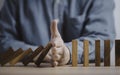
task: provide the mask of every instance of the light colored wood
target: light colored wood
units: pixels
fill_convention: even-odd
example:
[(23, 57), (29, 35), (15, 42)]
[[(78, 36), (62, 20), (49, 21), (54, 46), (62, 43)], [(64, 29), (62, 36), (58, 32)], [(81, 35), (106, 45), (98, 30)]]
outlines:
[(41, 67), (37, 68), (39, 67), (36, 67), (34, 63), (30, 63), (28, 66), (24, 67), (22, 63), (20, 64), (17, 63), (14, 67), (10, 67), (6, 65), (5, 67), (0, 67), (0, 75), (120, 75), (120, 67), (113, 67), (115, 66), (109, 67), (101, 67), (103, 66), (99, 67), (94, 67), (94, 63), (92, 67), (90, 63), (90, 67), (82, 67), (82, 64), (79, 65), (78, 63), (78, 67), (69, 67), (72, 65), (68, 65), (52, 68), (54, 67), (48, 66), (51, 64), (41, 64)]
[(14, 65), (15, 64), (24, 58), (24, 57), (32, 52), (32, 49), (30, 47), (29, 49), (25, 51), (18, 56), (14, 59), (11, 61), (10, 62), (11, 65)]
[(78, 61), (78, 56), (77, 58), (78, 54), (77, 55), (78, 48), (78, 44), (77, 40), (72, 40), (72, 67), (77, 67)]
[(115, 64), (116, 66), (120, 66), (120, 40), (115, 40)]
[(84, 42), (83, 49), (84, 49), (83, 54), (84, 61), (83, 64), (84, 67), (88, 67), (89, 65), (89, 41), (88, 40), (84, 40), (83, 44)]
[(95, 66), (100, 66), (100, 60), (101, 62), (100, 57), (100, 40), (95, 40)]
[(110, 66), (110, 40), (104, 40), (104, 66)]
[(20, 47), (19, 49), (15, 51), (14, 56), (13, 54), (10, 60), (9, 63), (18, 56), (24, 52)]

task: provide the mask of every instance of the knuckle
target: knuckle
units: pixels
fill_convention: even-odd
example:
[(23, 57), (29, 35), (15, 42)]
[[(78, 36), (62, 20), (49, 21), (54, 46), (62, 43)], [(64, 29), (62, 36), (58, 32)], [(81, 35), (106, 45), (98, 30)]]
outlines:
[(54, 46), (52, 49), (52, 53), (54, 56), (57, 52), (56, 48)]
[(53, 55), (53, 60), (55, 61), (59, 61), (60, 59), (60, 55), (56, 54), (57, 55)]

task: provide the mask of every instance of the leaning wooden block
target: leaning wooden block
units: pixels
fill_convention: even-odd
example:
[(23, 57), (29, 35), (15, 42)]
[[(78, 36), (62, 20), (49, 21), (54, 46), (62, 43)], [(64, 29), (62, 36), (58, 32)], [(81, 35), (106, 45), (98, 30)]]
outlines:
[(15, 64), (24, 58), (24, 57), (32, 52), (32, 49), (30, 47), (29, 49), (23, 52), (10, 62), (11, 65), (14, 65)]
[(39, 68), (39, 66), (49, 51), (52, 46), (51, 42), (50, 44), (49, 42), (47, 45), (42, 51), (38, 58), (35, 62), (35, 63)]
[(115, 40), (115, 66), (120, 66), (120, 40)]
[(10, 63), (17, 57), (24, 52), (20, 47), (18, 50), (16, 50), (14, 54), (11, 58), (9, 62)]
[(110, 66), (110, 40), (104, 40), (104, 66)]
[(27, 59), (23, 61), (23, 63), (26, 67), (28, 65), (26, 64), (30, 64), (28, 63), (34, 59), (32, 58), (34, 58), (42, 51), (43, 47), (44, 46), (39, 46), (31, 55), (26, 58)]
[(95, 40), (95, 66), (100, 66), (101, 59), (100, 58), (100, 40)]
[(77, 54), (78, 48), (78, 44), (77, 40), (72, 40), (72, 65), (73, 67), (77, 67), (78, 60), (78, 56), (77, 58), (78, 54)]
[(14, 54), (14, 50), (10, 47), (5, 53), (1, 55), (0, 59), (1, 63), (0, 61), (1, 66), (3, 66), (8, 62), (10, 57)]
[(20, 48), (19, 49), (15, 51), (14, 55), (10, 57), (12, 58), (9, 59), (9, 63), (18, 56), (24, 51)]
[(85, 67), (89, 66), (89, 41), (88, 40), (84, 40), (83, 44), (84, 42), (83, 50), (84, 48), (83, 55), (84, 59), (83, 57), (84, 61), (83, 66)]
[(14, 52), (14, 50), (10, 47), (8, 50), (0, 55), (0, 60), (4, 60), (6, 58), (10, 55), (12, 55), (10, 54)]

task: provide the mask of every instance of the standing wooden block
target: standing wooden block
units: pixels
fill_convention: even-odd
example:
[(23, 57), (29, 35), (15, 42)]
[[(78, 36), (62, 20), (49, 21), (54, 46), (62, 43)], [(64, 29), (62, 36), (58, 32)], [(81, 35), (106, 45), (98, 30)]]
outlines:
[(110, 40), (105, 40), (104, 43), (104, 66), (110, 66)]
[(23, 63), (26, 67), (28, 63), (34, 59), (32, 58), (34, 58), (42, 51), (43, 47), (44, 46), (39, 46), (31, 55), (26, 58), (27, 59), (23, 61)]
[(120, 66), (120, 40), (115, 40), (115, 66)]
[(95, 66), (100, 66), (101, 59), (100, 58), (100, 40), (95, 40)]
[(83, 65), (84, 67), (88, 67), (89, 65), (89, 41), (88, 40), (84, 40), (83, 44), (84, 43), (83, 49), (84, 49), (83, 55), (84, 57), (84, 61)]
[(72, 40), (72, 67), (77, 67), (78, 59), (77, 55), (78, 56), (77, 52), (78, 50), (78, 44), (77, 40)]
[(48, 43), (46, 47), (43, 49), (41, 53), (37, 59), (36, 61), (35, 59), (35, 64), (36, 64), (38, 68), (39, 66), (42, 62), (45, 57), (49, 51), (51, 49), (52, 45), (51, 43)]
[(32, 49), (30, 47), (29, 49), (25, 51), (18, 56), (9, 63), (12, 65), (13, 65), (20, 61), (20, 60), (24, 58), (24, 57), (32, 52)]

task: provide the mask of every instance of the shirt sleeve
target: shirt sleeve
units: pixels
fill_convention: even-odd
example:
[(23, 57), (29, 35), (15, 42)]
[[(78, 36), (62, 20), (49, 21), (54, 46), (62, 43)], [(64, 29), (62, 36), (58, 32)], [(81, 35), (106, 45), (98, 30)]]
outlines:
[(32, 48), (34, 50), (38, 47), (36, 46), (31, 45), (24, 43), (26, 42), (21, 41), (19, 37), (20, 36), (17, 29), (17, 23), (18, 25), (17, 16), (18, 18), (17, 14), (17, 10), (15, 9), (19, 9), (18, 8), (17, 4), (18, 6), (17, 1), (18, 0), (5, 0), (4, 3), (4, 4), (1, 10), (0, 11), (0, 53), (5, 51), (10, 47), (11, 47), (15, 50), (19, 49), (17, 48), (23, 48), (21, 49), (25, 50), (29, 48)]
[[(114, 43), (115, 36), (114, 21), (113, 12), (114, 8), (114, 4), (113, 0), (109, 0), (109, 2), (106, 0), (93, 0), (89, 6), (88, 8), (87, 4), (83, 10), (87, 11), (87, 12), (83, 14), (87, 14), (84, 25), (83, 32), (82, 34), (84, 34), (78, 38), (76, 38), (78, 41), (78, 63), (82, 63), (83, 61), (83, 41), (85, 40), (89, 40), (89, 59), (90, 61), (94, 61), (95, 59), (95, 40), (100, 40), (101, 44), (101, 59), (104, 59), (104, 40), (110, 40), (111, 42), (111, 48)], [(72, 44), (70, 41), (69, 43), (65, 43), (66, 45), (69, 49), (71, 54), (72, 54)], [(70, 63), (72, 63), (71, 59), (73, 58), (71, 56)]]

